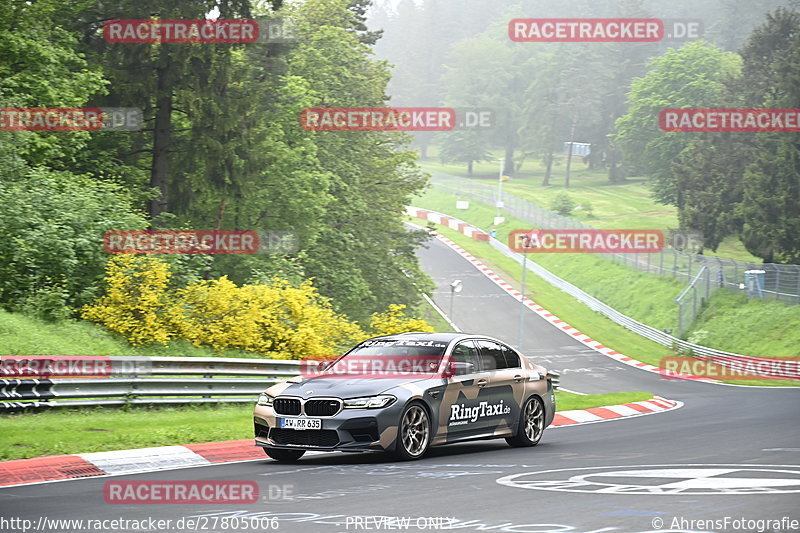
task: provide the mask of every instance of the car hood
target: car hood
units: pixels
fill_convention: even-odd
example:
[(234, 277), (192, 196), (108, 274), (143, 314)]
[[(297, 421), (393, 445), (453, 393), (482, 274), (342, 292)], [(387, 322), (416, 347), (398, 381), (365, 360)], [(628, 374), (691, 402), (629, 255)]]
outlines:
[(350, 398), (377, 395), (404, 384), (441, 379), (428, 376), (414, 377), (408, 376), (401, 378), (376, 378), (338, 377), (334, 378), (322, 377), (312, 377), (297, 383), (293, 383), (281, 392), (280, 396), (297, 396), (305, 399), (310, 398), (330, 396), (344, 398)]

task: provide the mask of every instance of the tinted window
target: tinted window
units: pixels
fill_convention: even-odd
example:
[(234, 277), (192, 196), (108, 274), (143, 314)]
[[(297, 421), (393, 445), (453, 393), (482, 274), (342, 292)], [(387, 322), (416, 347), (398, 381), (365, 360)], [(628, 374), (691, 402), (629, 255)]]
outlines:
[(471, 365), (471, 367), (466, 367), (465, 370), (457, 373), (471, 373), (479, 371), (479, 358), (477, 349), (472, 341), (459, 343), (454, 349), (451, 356), (452, 361), (458, 363), (465, 363)]
[(506, 361), (503, 352), (503, 348), (497, 343), (490, 341), (478, 341), (481, 363), (483, 371), (491, 371), (506, 368)]
[(519, 356), (514, 350), (506, 346), (502, 345), (502, 347), (506, 364), (506, 368), (520, 368), (521, 364)]

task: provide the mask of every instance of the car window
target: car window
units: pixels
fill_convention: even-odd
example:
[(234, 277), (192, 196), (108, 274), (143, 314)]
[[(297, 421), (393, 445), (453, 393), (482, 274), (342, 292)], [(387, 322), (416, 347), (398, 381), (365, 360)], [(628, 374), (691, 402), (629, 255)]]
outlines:
[(469, 365), (464, 370), (457, 372), (460, 374), (464, 374), (478, 372), (480, 368), (478, 350), (472, 341), (466, 341), (458, 344), (453, 350), (451, 357), (451, 360), (456, 363), (460, 363)]
[(498, 343), (491, 341), (477, 341), (480, 350), (481, 370), (484, 371), (491, 371), (506, 368), (506, 362), (502, 347)]
[(521, 367), (521, 362), (518, 353), (514, 350), (505, 345), (501, 345), (503, 352), (506, 365), (505, 368), (517, 368)]

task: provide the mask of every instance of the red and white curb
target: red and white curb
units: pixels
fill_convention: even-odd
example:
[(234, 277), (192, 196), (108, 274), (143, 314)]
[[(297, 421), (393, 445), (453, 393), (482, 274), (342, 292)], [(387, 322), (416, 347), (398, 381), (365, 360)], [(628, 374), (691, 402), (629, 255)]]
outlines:
[[(523, 301), (524, 305), (551, 324), (576, 340), (602, 354), (624, 364), (650, 372), (662, 374), (667, 371), (658, 367), (637, 360), (620, 353), (591, 338), (528, 298), (526, 296)], [(453, 241), (437, 232), (433, 232), (436, 238), (466, 259), (482, 273), (510, 295), (519, 301), (523, 297), (520, 292), (464, 249)], [(674, 371), (669, 374), (674, 378), (714, 383), (719, 383), (715, 380), (686, 374), (675, 375)], [(413, 208), (409, 208), (406, 214), (427, 220), (436, 221), (429, 218), (434, 214), (430, 213), (423, 217), (425, 210)], [(461, 229), (465, 224), (451, 217), (448, 220), (448, 227), (456, 226), (455, 230), (464, 233)], [(437, 215), (438, 220), (442, 220), (441, 216)]]
[(70, 479), (110, 475), (119, 475), (189, 467), (263, 459), (267, 458), (261, 448), (254, 446), (252, 439), (243, 440), (145, 448), (129, 450), (98, 452), (70, 455), (49, 456), (0, 462), (0, 487), (4, 487)]
[[(123, 475), (254, 460), (267, 459), (263, 451), (254, 445), (252, 439), (173, 446), (154, 447), (137, 449), (41, 457), (0, 462), (0, 487), (8, 487), (91, 477)], [(579, 410), (572, 410), (557, 412), (551, 427), (559, 427), (592, 423), (652, 414), (676, 409), (683, 406), (682, 402), (656, 397), (651, 400)]]
[(557, 412), (551, 427), (559, 427), (592, 423), (649, 415), (673, 410), (682, 407), (683, 403), (679, 401), (671, 400), (656, 396), (651, 400), (579, 410), (570, 410)]

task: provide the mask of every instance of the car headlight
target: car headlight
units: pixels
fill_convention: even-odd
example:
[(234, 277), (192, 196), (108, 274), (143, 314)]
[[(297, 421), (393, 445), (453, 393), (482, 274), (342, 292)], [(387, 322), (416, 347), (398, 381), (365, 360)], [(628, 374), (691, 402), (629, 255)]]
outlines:
[(261, 393), (258, 399), (257, 404), (259, 406), (267, 406), (271, 407), (273, 404), (274, 397), (273, 397), (266, 393)]
[(396, 397), (389, 395), (380, 395), (378, 396), (364, 397), (348, 399), (343, 400), (344, 408), (358, 408), (373, 409), (386, 407), (396, 401)]

